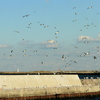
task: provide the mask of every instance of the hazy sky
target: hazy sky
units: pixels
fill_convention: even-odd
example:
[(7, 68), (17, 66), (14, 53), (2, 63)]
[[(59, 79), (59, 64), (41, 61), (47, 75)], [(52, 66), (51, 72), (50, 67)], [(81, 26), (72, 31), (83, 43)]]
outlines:
[(60, 71), (79, 70), (100, 70), (100, 36), (100, 0), (0, 0), (0, 55), (0, 71), (16, 71), (19, 67), (20, 71), (41, 71), (39, 70), (48, 71), (55, 71), (62, 70)]

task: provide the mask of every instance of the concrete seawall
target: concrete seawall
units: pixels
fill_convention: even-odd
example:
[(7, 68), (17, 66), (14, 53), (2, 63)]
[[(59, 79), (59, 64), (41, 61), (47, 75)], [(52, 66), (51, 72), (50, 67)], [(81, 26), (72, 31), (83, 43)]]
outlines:
[(40, 88), (31, 88), (33, 87), (29, 88), (29, 87), (26, 89), (21, 88), (17, 89), (19, 88), (15, 89), (6, 89), (0, 90), (0, 97), (20, 97), (35, 96), (45, 96), (49, 95), (62, 94), (68, 94), (81, 93), (96, 92), (100, 91), (100, 86), (71, 86), (69, 87), (54, 87)]
[(83, 85), (89, 85), (87, 86), (92, 85), (100, 85), (100, 79), (81, 79), (82, 86)]
[(19, 97), (36, 96), (44, 96), (48, 95), (63, 94), (69, 94), (80, 93), (95, 92), (99, 92), (100, 90), (100, 79), (91, 79), (93, 80), (88, 79), (80, 80), (78, 76), (79, 75), (1, 75), (0, 78), (0, 95), (1, 99), (3, 97)]
[(52, 87), (57, 86), (55, 87), (59, 86), (57, 87), (61, 86), (65, 86), (82, 85), (80, 80), (79, 79), (78, 75), (1, 75), (0, 78), (0, 88), (18, 88), (33, 87), (43, 87), (45, 86), (50, 87), (54, 86)]

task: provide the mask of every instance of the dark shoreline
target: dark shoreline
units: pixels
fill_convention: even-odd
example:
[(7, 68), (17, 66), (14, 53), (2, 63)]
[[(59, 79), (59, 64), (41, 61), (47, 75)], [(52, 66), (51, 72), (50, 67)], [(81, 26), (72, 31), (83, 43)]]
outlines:
[(33, 75), (62, 75), (66, 74), (64, 75), (69, 74), (74, 74), (85, 75), (83, 74), (88, 75), (86, 74), (90, 75), (94, 75), (92, 74), (96, 75), (100, 75), (100, 71), (32, 71), (30, 72), (0, 72), (0, 75), (28, 75), (26, 74)]

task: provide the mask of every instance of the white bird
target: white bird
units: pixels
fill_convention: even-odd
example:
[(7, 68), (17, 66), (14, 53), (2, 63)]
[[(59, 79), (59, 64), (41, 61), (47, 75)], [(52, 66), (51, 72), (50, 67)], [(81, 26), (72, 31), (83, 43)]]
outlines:
[(47, 24), (45, 27), (44, 25), (44, 28), (49, 27)]
[(37, 52), (37, 50), (33, 51), (36, 52)]
[(26, 50), (26, 49), (22, 51), (25, 52), (26, 52)]
[(86, 55), (90, 55), (90, 50), (89, 52), (85, 52), (84, 55), (85, 56)]
[(26, 56), (26, 54), (22, 55), (25, 56)]
[(56, 33), (55, 31), (55, 35), (59, 33), (59, 31), (57, 31)]
[(30, 26), (32, 23), (27, 24)]
[(94, 6), (91, 6), (86, 9), (90, 9)]

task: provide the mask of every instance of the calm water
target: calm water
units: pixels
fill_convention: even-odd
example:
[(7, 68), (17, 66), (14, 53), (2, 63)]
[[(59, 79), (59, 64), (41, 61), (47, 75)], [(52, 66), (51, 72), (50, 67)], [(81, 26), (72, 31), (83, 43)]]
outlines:
[(92, 74), (94, 75), (90, 74), (92, 75), (86, 74), (88, 75), (78, 75), (80, 79), (88, 78), (89, 79), (95, 79), (99, 78), (100, 80), (100, 75), (96, 75)]

